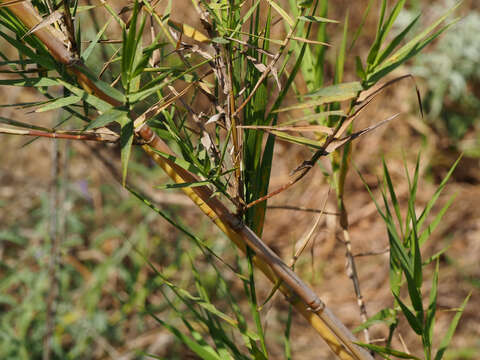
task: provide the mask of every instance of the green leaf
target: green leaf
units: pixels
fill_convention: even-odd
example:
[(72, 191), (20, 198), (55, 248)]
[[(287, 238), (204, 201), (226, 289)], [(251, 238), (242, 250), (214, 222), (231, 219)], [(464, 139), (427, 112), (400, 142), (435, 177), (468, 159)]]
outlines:
[(123, 123), (128, 114), (126, 110), (115, 108), (111, 108), (104, 113), (100, 115), (91, 122), (88, 125), (84, 130), (90, 130), (96, 128), (103, 127), (113, 122)]
[[(12, 45), (16, 49), (17, 49), (20, 54), (24, 55), (32, 60), (33, 62), (38, 64), (47, 69), (51, 70), (55, 69), (57, 65), (51, 56), (45, 51), (43, 47), (41, 49), (44, 51), (41, 51), (37, 54), (30, 48), (22, 42), (18, 40), (11, 37), (2, 31), (0, 31), (0, 35)], [(43, 46), (36, 41), (35, 41), (39, 46)], [(4, 24), (1, 20), (0, 23)], [(18, 33), (19, 37), (22, 36)]]
[(393, 294), (395, 298), (400, 306), (402, 311), (411, 327), (418, 335), (422, 335), (423, 331), (422, 323), (418, 321), (418, 319), (412, 312), (401, 300), (396, 294)]
[(349, 100), (354, 98), (358, 95), (355, 93), (346, 93), (330, 96), (322, 96), (314, 100), (303, 102), (287, 107), (279, 109), (274, 110), (270, 113), (274, 114), (287, 111), (307, 109), (329, 103)]
[(398, 296), (400, 293), (401, 286), (403, 285), (402, 278), (403, 280), (403, 274), (401, 269), (393, 258), (390, 258), (389, 267), (389, 280), (391, 291)]
[(130, 27), (128, 29), (124, 28), (122, 34), (123, 41), (122, 44), (122, 66), (121, 79), (124, 89), (128, 91), (132, 77), (133, 67), (136, 54), (136, 50), (138, 45), (137, 28), (137, 20), (139, 9), (139, 5), (138, 1), (135, 1), (132, 15), (130, 23)]
[(126, 114), (118, 120), (121, 125), (120, 141), (121, 151), (122, 173), (122, 184), (125, 188), (129, 158), (130, 158), (134, 135), (134, 121), (128, 118)]
[(432, 262), (439, 259), (441, 255), (443, 255), (448, 249), (450, 245), (450, 244), (448, 245), (439, 251), (434, 254), (424, 261), (423, 262), (423, 266), (429, 265)]
[(131, 67), (130, 72), (130, 77), (129, 81), (131, 82), (130, 91), (138, 91), (140, 84), (140, 76), (143, 72), (153, 51), (146, 53), (144, 57), (143, 55), (142, 36), (144, 27), (146, 22), (146, 15), (143, 15), (136, 39), (135, 40), (135, 53)]
[(205, 343), (200, 343), (197, 339), (193, 339), (185, 334), (181, 331), (165, 322), (158, 317), (154, 313), (150, 313), (155, 319), (157, 321), (174, 335), (178, 339), (189, 348), (202, 359), (207, 360), (221, 360), (220, 356), (216, 352), (212, 347)]
[(292, 324), (292, 305), (289, 304), (288, 310), (287, 321), (285, 326), (284, 339), (285, 356), (286, 360), (290, 360), (292, 359), (291, 348), (291, 341), (290, 337)]
[(226, 45), (226, 44), (230, 44), (231, 41), (221, 37), (214, 37), (212, 40), (213, 43), (221, 44)]
[(434, 219), (426, 228), (421, 234), (419, 238), (419, 244), (422, 245), (429, 237), (440, 223), (440, 222), (443, 217), (443, 216), (449, 208), (455, 199), (457, 195), (458, 194), (453, 194), (447, 202), (437, 214)]
[[(238, 128), (248, 129), (265, 130), (270, 131), (303, 132), (310, 132), (321, 133), (329, 135), (333, 135), (334, 129), (321, 125), (315, 125), (293, 126), (281, 126), (284, 124), (276, 126), (254, 126), (256, 125), (248, 126), (238, 126)], [(318, 113), (317, 116), (321, 116)]]
[(391, 201), (394, 207), (395, 212), (397, 219), (403, 237), (403, 232), (401, 227), (403, 223), (398, 200), (396, 196), (395, 190), (390, 176), (389, 171), (384, 158), (382, 158), (383, 169), (384, 175), (384, 181), (386, 182), (389, 192)]
[(67, 82), (62, 80), (58, 80), (58, 83), (62, 85), (69, 90), (74, 94), (80, 97), (81, 99), (100, 111), (101, 112), (105, 112), (113, 107), (112, 105), (101, 99), (92, 94), (90, 94), (83, 90)]
[(145, 68), (148, 64), (149, 56), (145, 57), (142, 57), (142, 47), (140, 43), (135, 49), (135, 54), (133, 63), (132, 68), (129, 72), (129, 92), (134, 92), (139, 90), (140, 86), (141, 75), (144, 71)]
[(100, 30), (97, 34), (95, 38), (83, 52), (80, 57), (86, 62), (88, 59), (104, 33), (106, 30), (110, 23), (113, 18), (110, 18)]
[(376, 36), (375, 40), (370, 49), (369, 53), (367, 57), (367, 71), (369, 71), (371, 67), (377, 56), (379, 50), (381, 46), (381, 37), (382, 33), (381, 31), (383, 23), (383, 21), (386, 9), (387, 2), (386, 0), (382, 0), (382, 5), (380, 13), (380, 16), (377, 29)]
[[(151, 46), (148, 48), (143, 49), (143, 53), (135, 63), (135, 67), (133, 71), (132, 78), (134, 78), (142, 74), (147, 66), (150, 59), (154, 51), (166, 45), (167, 45), (167, 43), (164, 43), (160, 44), (155, 44), (155, 46)], [(142, 47), (138, 47), (139, 51)]]
[(94, 75), (86, 68), (81, 66), (73, 65), (79, 71), (84, 75), (99, 89), (105, 94), (121, 103), (125, 103), (126, 99), (125, 95), (110, 84), (106, 82), (99, 79)]
[(188, 182), (183, 183), (165, 184), (156, 186), (155, 188), (160, 189), (170, 189), (187, 188), (191, 188), (195, 187), (204, 186), (211, 184), (211, 181), (206, 180), (208, 181)]
[[(273, 106), (266, 117), (266, 124), (275, 126), (279, 117), (275, 112), (281, 105), (289, 89), (294, 85), (294, 81), (302, 65), (305, 55), (309, 53), (309, 48), (306, 43), (303, 43), (298, 51), (293, 68), (287, 78), (285, 85), (276, 98)], [(261, 159), (258, 173), (262, 176), (257, 176), (259, 185), (257, 192), (257, 196), (264, 196), (268, 191), (272, 166), (272, 162), (275, 143), (275, 137), (273, 134), (269, 134), (264, 149)], [(265, 201), (253, 208), (255, 212), (254, 217), (254, 230), (260, 235), (263, 229), (267, 202)], [(305, 37), (308, 38), (312, 24), (310, 22), (307, 26)], [(298, 45), (294, 41), (293, 46)], [(294, 6), (294, 11), (298, 10)], [(326, 15), (326, 13), (321, 13), (321, 15)], [(324, 25), (320, 24), (320, 28)]]
[(410, 299), (413, 307), (416, 312), (418, 321), (421, 323), (423, 322), (423, 308), (422, 297), (421, 293), (420, 288), (415, 285), (417, 285), (414, 278), (412, 278), (408, 272), (405, 272), (406, 281)]
[(295, 144), (308, 146), (315, 149), (321, 149), (324, 143), (304, 137), (295, 136), (287, 134), (281, 131), (272, 130), (268, 130), (268, 132), (274, 135), (280, 139), (285, 141), (290, 142)]
[(98, 5), (85, 5), (83, 6), (77, 6), (77, 13), (81, 13), (84, 12), (97, 8)]
[(413, 200), (409, 199), (409, 210), (411, 214), (412, 224), (412, 228), (413, 252), (413, 277), (415, 284), (416, 288), (420, 289), (423, 281), (422, 266), (421, 252), (419, 243), (418, 232), (418, 227), (416, 214), (415, 212)]
[[(170, 224), (174, 227), (180, 231), (193, 241), (200, 249), (204, 249), (211, 255), (226, 266), (237, 277), (242, 280), (246, 280), (245, 276), (241, 274), (236, 272), (235, 270), (230, 264), (226, 263), (205, 243), (191, 232), (183, 225), (169, 217), (166, 213), (154, 205), (150, 200), (133, 189), (127, 184), (126, 189), (133, 195), (147, 206), (154, 211)], [(155, 273), (158, 273), (157, 269), (150, 262), (147, 257), (144, 257), (147, 264), (153, 269)], [(231, 305), (234, 299), (230, 303)], [(226, 295), (229, 296), (230, 294)]]
[[(385, 24), (382, 28), (380, 38), (379, 40), (380, 48), (383, 43), (388, 35), (394, 23), (400, 12), (403, 8), (405, 4), (406, 0), (399, 0), (395, 5), (390, 14), (390, 15)], [(377, 55), (375, 61), (374, 59), (373, 66), (374, 66), (379, 63), (378, 62), (379, 56)]]
[(0, 123), (2, 123), (10, 125), (21, 128), (25, 128), (37, 130), (41, 131), (50, 132), (52, 131), (52, 129), (44, 127), (34, 125), (26, 123), (11, 119), (0, 116)]
[(446, 25), (429, 36), (430, 33), (437, 27), (459, 6), (460, 2), (459, 2), (436, 21), (402, 47), (393, 54), (392, 56), (382, 63), (374, 67), (375, 70), (369, 71), (367, 79), (367, 86), (374, 84), (380, 79), (393, 70), (412, 57), (420, 51), (437, 37), (453, 23)]
[(390, 237), (390, 253), (392, 258), (400, 264), (405, 273), (408, 273), (413, 279), (413, 270), (410, 258), (407, 253), (404, 247), (402, 242), (397, 233), (393, 219), (389, 216), (389, 220), (386, 224), (389, 232)]
[(126, 99), (125, 95), (120, 91), (110, 85), (110, 84), (98, 79), (91, 78), (91, 79), (96, 86), (102, 91), (109, 96), (118, 101), (121, 103), (125, 103)]
[(366, 181), (363, 176), (358, 169), (357, 167), (356, 169), (357, 173), (359, 176), (362, 182), (366, 188), (370, 196), (376, 207), (378, 212), (384, 220), (386, 220), (386, 216), (384, 212), (382, 210), (377, 200), (373, 194), (370, 188), (370, 187)]
[(469, 293), (463, 302), (461, 306), (457, 311), (454, 317), (451, 322), (448, 330), (441, 342), (440, 346), (435, 356), (434, 360), (441, 360), (452, 338), (459, 321), (469, 299), (472, 293)]
[[(196, 287), (202, 299), (195, 298), (185, 290), (181, 289), (178, 290), (186, 297), (194, 301), (196, 305), (200, 306), (213, 315), (223, 320), (231, 326), (239, 330), (242, 334), (246, 336), (250, 339), (254, 341), (260, 340), (259, 335), (253, 332), (246, 329), (239, 329), (243, 326), (239, 326), (239, 322), (217, 309), (210, 301), (208, 295), (208, 291), (202, 282), (202, 277), (201, 273), (197, 270), (193, 263), (191, 263), (192, 271), (195, 276), (195, 281)], [(222, 275), (220, 272), (216, 272), (219, 277), (218, 281), (222, 281)]]
[[(247, 23), (248, 19), (250, 19), (250, 18), (256, 9), (259, 4), (260, 4), (260, 0), (257, 0), (253, 5), (249, 6), (248, 10), (247, 11), (241, 20), (242, 21), (239, 21), (234, 30), (230, 35), (230, 37), (234, 37), (241, 28), (243, 24)], [(214, 41), (213, 38), (212, 41)]]
[[(191, 262), (192, 269), (194, 273), (196, 281), (196, 285), (201, 297), (191, 295), (187, 290), (179, 287), (172, 283), (160, 272), (156, 268), (143, 254), (141, 254), (150, 267), (158, 277), (162, 283), (169, 287), (179, 300), (185, 304), (193, 316), (196, 322), (200, 322), (207, 326), (220, 354), (222, 359), (226, 358), (230, 358), (227, 351), (226, 346), (230, 348), (237, 356), (238, 359), (246, 359), (240, 353), (236, 347), (225, 334), (225, 331), (212, 315), (216, 315), (220, 318), (231, 324), (232, 326), (236, 326), (236, 321), (228, 316), (220, 312), (210, 304), (207, 291), (201, 282), (201, 278)], [(187, 329), (192, 334), (193, 340), (201, 347), (209, 346), (198, 331), (196, 331), (186, 317), (184, 311), (177, 310), (176, 306), (169, 301), (167, 297), (165, 298), (169, 303), (170, 307), (174, 310), (179, 318), (181, 318)], [(198, 305), (208, 312), (204, 313), (196, 309)], [(222, 285), (223, 283), (220, 273), (217, 271)], [(255, 334), (251, 334), (255, 339)], [(196, 241), (197, 245), (201, 244)], [(242, 334), (246, 333), (241, 330)], [(202, 243), (202, 250), (204, 245)]]
[(300, 21), (304, 22), (321, 23), (338, 23), (338, 21), (318, 16), (301, 16), (297, 19)]
[(245, 288), (249, 296), (248, 300), (250, 305), (251, 313), (255, 321), (258, 333), (260, 337), (261, 350), (257, 348), (256, 344), (252, 340), (251, 343), (252, 347), (254, 351), (255, 358), (260, 360), (267, 359), (268, 357), (265, 341), (263, 325), (260, 318), (259, 308), (256, 295), (253, 260), (254, 252), (247, 246), (247, 253), (249, 281), (245, 284)]
[(349, 82), (336, 84), (329, 86), (324, 87), (319, 90), (312, 93), (305, 95), (308, 97), (315, 97), (319, 96), (324, 97), (330, 97), (334, 98), (330, 101), (344, 101), (345, 97), (354, 96), (359, 92), (363, 90), (361, 83), (357, 81), (353, 82)]
[(0, 85), (18, 86), (29, 87), (45, 87), (56, 86), (60, 85), (60, 79), (58, 78), (39, 77), (39, 78), (12, 79), (0, 79)]
[(356, 333), (368, 328), (373, 325), (377, 323), (383, 323), (387, 325), (388, 326), (396, 322), (396, 311), (390, 308), (386, 308), (379, 311), (379, 312), (374, 315), (370, 317), (362, 324), (356, 327), (352, 332)]
[(196, 175), (202, 176), (204, 174), (203, 173), (200, 169), (190, 162), (186, 161), (185, 160), (178, 157), (176, 157), (170, 154), (168, 154), (152, 148), (153, 151), (157, 154), (174, 163), (184, 169)]
[(430, 213), (430, 212), (446, 185), (446, 184), (450, 178), (460, 161), (462, 157), (462, 154), (455, 162), (450, 169), (440, 184), (432, 197), (427, 204), (425, 208), (420, 216), (418, 220), (418, 224), (419, 228), (422, 227), (423, 224)]
[(429, 298), (429, 304), (425, 321), (425, 332), (424, 336), (428, 341), (429, 346), (431, 346), (433, 338), (433, 333), (435, 321), (435, 316), (437, 304), (438, 286), (439, 262), (437, 258), (435, 269), (433, 275), (431, 288)]
[(425, 47), (434, 40), (444, 31), (448, 29), (453, 23), (446, 26), (416, 46), (412, 48), (407, 52), (403, 53), (399, 58), (395, 57), (395, 54), (382, 64), (377, 67), (369, 76), (368, 74), (364, 87), (369, 88), (375, 84), (381, 79), (414, 56), (420, 52)]
[(267, 0), (267, 1), (273, 9), (274, 8), (277, 13), (288, 23), (290, 27), (293, 27), (295, 24), (292, 18), (288, 15), (286, 11), (278, 5), (275, 1), (271, 0)]
[(60, 108), (66, 107), (70, 105), (74, 104), (80, 101), (81, 97), (74, 95), (58, 98), (50, 102), (46, 105), (34, 111), (37, 112), (43, 112)]
[(406, 359), (421, 360), (421, 359), (413, 355), (396, 350), (371, 344), (368, 344), (356, 342), (356, 344), (378, 353), (383, 357), (382, 353), (383, 354), (394, 356), (402, 359)]
[[(306, 42), (296, 41), (290, 42), (290, 47), (294, 50), (288, 52), (280, 71), (279, 76), (285, 71), (287, 62), (289, 62), (291, 56), (295, 57), (296, 61), (300, 61), (300, 66), (301, 72), (306, 84), (308, 91), (312, 91), (320, 86), (320, 84), (316, 83), (316, 74), (323, 71), (315, 67), (317, 58), (312, 53), (320, 48), (326, 48), (323, 46), (312, 46)], [(309, 35), (315, 22), (307, 21), (307, 27), (303, 26), (298, 26), (296, 30), (296, 38), (301, 39), (310, 39)], [(298, 8), (296, 0), (289, 0), (290, 12), (293, 17), (298, 18), (298, 21), (302, 21), (299, 17), (303, 12)], [(325, 27), (326, 23), (319, 23), (319, 28)], [(318, 39), (315, 40), (321, 43), (326, 43), (326, 41), (321, 41)], [(321, 17), (326, 18), (324, 13), (320, 13)], [(286, 26), (286, 31), (290, 31), (290, 28)], [(291, 87), (296, 91), (294, 83)]]
[(361, 60), (359, 56), (357, 56), (355, 57), (356, 67), (356, 73), (359, 78), (363, 80), (366, 78), (366, 74)]
[(369, 0), (364, 12), (362, 16), (362, 19), (358, 27), (353, 36), (353, 37), (349, 50), (352, 50), (355, 44), (363, 29), (365, 22), (370, 11), (373, 3), (373, 0)]
[[(162, 73), (158, 80), (153, 81), (153, 85), (151, 81), (151, 83), (147, 84), (138, 91), (128, 95), (128, 99), (130, 103), (135, 103), (145, 99), (160, 90), (164, 87), (171, 84), (180, 79), (187, 80), (186, 77), (189, 74), (195, 71), (211, 61), (210, 59), (201, 61), (201, 62), (197, 64), (186, 70), (177, 76), (164, 81), (171, 72), (173, 72), (174, 68), (169, 72)], [(163, 81), (159, 84), (155, 85), (158, 81)]]
[(409, 197), (408, 200), (408, 209), (405, 223), (407, 228), (411, 225), (409, 224), (412, 223), (412, 230), (408, 230), (408, 233), (405, 239), (406, 246), (412, 247), (411, 239), (413, 238), (412, 231), (418, 228), (417, 220), (415, 212), (415, 207), (414, 203), (416, 198), (417, 187), (419, 174), (420, 153), (417, 158), (414, 172), (413, 181), (409, 174), (407, 164), (404, 165), (408, 184)]
[[(395, 53), (389, 61), (392, 62), (415, 47), (416, 45), (421, 44), (423, 39), (427, 37), (429, 33), (430, 33), (452, 14), (455, 9), (459, 6), (461, 2), (459, 2), (451, 8), (446, 12), (432, 24), (411, 40)], [(437, 33), (442, 31), (440, 29)]]
[(410, 24), (391, 41), (388, 45), (378, 56), (378, 58), (376, 62), (377, 64), (381, 64), (393, 51), (400, 43), (411, 30), (413, 27), (417, 22), (420, 17), (420, 14), (414, 18)]
[(343, 80), (343, 75), (345, 63), (347, 48), (348, 29), (349, 23), (349, 13), (347, 9), (347, 13), (345, 17), (342, 40), (340, 46), (336, 59), (334, 83), (337, 84), (341, 83)]
[[(30, 59), (26, 59), (22, 58), (23, 59), (16, 60), (0, 61), (0, 66), (6, 66), (19, 65), (23, 68), (27, 65), (32, 64), (36, 64), (36, 62)], [(2, 57), (4, 57), (3, 54)]]
[(297, 4), (298, 7), (301, 8), (305, 8), (303, 9), (309, 8), (313, 5), (314, 1), (315, 0), (296, 0)]

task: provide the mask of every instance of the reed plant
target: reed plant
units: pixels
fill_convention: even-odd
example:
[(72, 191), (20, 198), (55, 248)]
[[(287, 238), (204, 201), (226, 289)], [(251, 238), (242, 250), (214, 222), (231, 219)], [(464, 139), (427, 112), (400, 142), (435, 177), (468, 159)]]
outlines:
[[(269, 356), (256, 288), (255, 273), (260, 270), (273, 284), (269, 298), (278, 290), (321, 336), (336, 356), (342, 359), (372, 359), (371, 351), (394, 356), (417, 358), (391, 349), (360, 343), (311, 288), (293, 271), (294, 261), (289, 266), (261, 240), (268, 199), (296, 184), (307, 175), (321, 157), (329, 157), (332, 165), (331, 184), (335, 190), (350, 271), (366, 328), (368, 324), (351, 250), (347, 211), (344, 199), (344, 186), (352, 155), (351, 142), (395, 118), (397, 114), (362, 129), (355, 129), (355, 121), (372, 100), (388, 85), (410, 77), (390, 78), (389, 74), (414, 56), (449, 27), (444, 21), (456, 8), (450, 9), (436, 21), (414, 36), (410, 34), (419, 17), (394, 37), (390, 32), (406, 1), (381, 1), (378, 9), (379, 17), (375, 38), (365, 60), (354, 52), (356, 41), (362, 35), (363, 21), (357, 29), (350, 29), (348, 15), (341, 21), (330, 19), (327, 0), (299, 1), (192, 1), (191, 8), (198, 16), (198, 27), (176, 21), (171, 14), (176, 2), (131, 1), (118, 13), (114, 2), (103, 1), (93, 6), (77, 1), (30, 1), (2, 0), (0, 4), (0, 36), (19, 53), (12, 58), (0, 53), (14, 77), (0, 80), (0, 85), (36, 88), (47, 100), (27, 105), (37, 112), (60, 110), (68, 116), (53, 127), (44, 127), (14, 119), (1, 118), (6, 134), (117, 144), (121, 159), (120, 182), (131, 194), (160, 215), (192, 241), (211, 266), (209, 278), (191, 260), (188, 264), (195, 290), (175, 283), (136, 247), (124, 249), (134, 251), (150, 266), (170, 308), (182, 324), (161, 318), (147, 306), (145, 310), (200, 358), (207, 359), (252, 358), (265, 360)], [(408, 216), (401, 233), (406, 236), (400, 251), (396, 247), (400, 242), (392, 226), (389, 207), (382, 214), (388, 227), (391, 243), (391, 271), (397, 279), (392, 288), (396, 303), (416, 332), (424, 335), (425, 359), (430, 359), (435, 300), (424, 324), (421, 304), (421, 261), (419, 248), (423, 234), (433, 229), (420, 230), (431, 207), (418, 218), (414, 209), (416, 179), (412, 185)], [(133, 148), (140, 147), (173, 181), (162, 185), (161, 189), (181, 189), (239, 250), (235, 265), (227, 264), (225, 258), (179, 221), (158, 207), (130, 183)], [(289, 183), (269, 192), (275, 141), (285, 141), (310, 149), (311, 156), (293, 169)], [(247, 315), (229, 291), (229, 281), (219, 264), (242, 283), (251, 314)], [(92, 37), (85, 38), (85, 21), (97, 12), (107, 13), (107, 20)], [(403, 273), (406, 277), (415, 315), (398, 297)], [(347, 59), (355, 59), (357, 81), (343, 82)], [(290, 344), (292, 313), (288, 313), (284, 340), (286, 357), (291, 358)], [(220, 309), (212, 299), (211, 281), (218, 284), (214, 294), (226, 298), (226, 310)], [(327, 51), (335, 51), (332, 80), (326, 77)], [(64, 354), (60, 339), (44, 344), (58, 354)], [(305, 115), (287, 123), (281, 115), (301, 110)], [(341, 34), (341, 43), (332, 50), (330, 41), (336, 33)], [(365, 8), (364, 19), (378, 6), (370, 0)], [(385, 167), (387, 186), (394, 201), (394, 192)], [(97, 154), (111, 168), (114, 160)], [(109, 33), (121, 34), (121, 40), (107, 38)], [(279, 21), (284, 25), (284, 31), (273, 30)], [(306, 92), (298, 91), (300, 81), (305, 82)], [(47, 341), (61, 335), (47, 332)], [(287, 98), (296, 100), (293, 105), (283, 105)], [(449, 336), (442, 345), (441, 350), (448, 344)]]

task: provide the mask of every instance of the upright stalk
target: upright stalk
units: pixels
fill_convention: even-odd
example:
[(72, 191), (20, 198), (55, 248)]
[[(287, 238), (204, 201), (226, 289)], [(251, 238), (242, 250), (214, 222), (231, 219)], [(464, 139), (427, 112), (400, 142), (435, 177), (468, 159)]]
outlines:
[(44, 344), (42, 358), (44, 360), (50, 360), (52, 351), (52, 336), (54, 332), (55, 325), (56, 303), (58, 295), (57, 267), (58, 263), (59, 245), (59, 211), (58, 211), (60, 202), (59, 195), (59, 187), (61, 186), (59, 180), (60, 176), (60, 150), (58, 141), (53, 141), (52, 146), (51, 180), (50, 201), (49, 205), (50, 209), (49, 214), (50, 218), (49, 229), (50, 254), (48, 268), (48, 274), (50, 285), (46, 301), (46, 329), (44, 339)]

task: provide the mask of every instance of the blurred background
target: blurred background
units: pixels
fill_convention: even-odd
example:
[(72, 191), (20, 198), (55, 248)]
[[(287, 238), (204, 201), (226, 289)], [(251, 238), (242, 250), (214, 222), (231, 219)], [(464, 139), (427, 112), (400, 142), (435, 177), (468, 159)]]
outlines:
[[(177, 323), (179, 318), (165, 299), (175, 302), (175, 297), (150, 268), (152, 264), (174, 283), (188, 287), (193, 278), (191, 260), (205, 280), (211, 279), (212, 298), (221, 307), (223, 299), (215, 297), (215, 272), (208, 265), (210, 260), (188, 238), (123, 189), (112, 174), (120, 170), (120, 151), (114, 146), (0, 135), (0, 359), (41, 359), (45, 332), (50, 328), (54, 340), (51, 358), (88, 359), (148, 359), (147, 353), (166, 359), (195, 359), (194, 355), (152, 317), (151, 312), (168, 322)], [(355, 169), (361, 173), (377, 197), (383, 157), (389, 166), (401, 205), (405, 210), (408, 191), (405, 165), (412, 174), (417, 156), (421, 154), (418, 205), (424, 206), (459, 154), (465, 154), (437, 204), (439, 210), (454, 193), (457, 197), (423, 252), (428, 256), (448, 247), (441, 256), (437, 335), (443, 335), (453, 315), (450, 309), (458, 307), (469, 292), (473, 292), (447, 354), (446, 359), (480, 359), (480, 206), (480, 2), (465, 0), (456, 13), (462, 18), (406, 66), (397, 69), (389, 78), (411, 73), (420, 89), (425, 115), (421, 118), (413, 81), (405, 80), (387, 88), (368, 108), (355, 125), (361, 129), (401, 111), (400, 117), (354, 143), (355, 153), (346, 186), (347, 207), (349, 212), (352, 243), (367, 310), (370, 316), (393, 302), (388, 283), (388, 241), (385, 226)], [(297, 263), (296, 271), (351, 329), (361, 323), (351, 282), (345, 273), (345, 248), (336, 235), (336, 216), (325, 215), (312, 245)], [(322, 174), (322, 166), (317, 166), (305, 179), (269, 202), (263, 240), (285, 259), (291, 257), (293, 243), (312, 227), (316, 213), (276, 208), (284, 205), (320, 209), (327, 200), (326, 210), (336, 211), (335, 197)], [(228, 241), (180, 191), (155, 189), (170, 180), (139, 150), (135, 149), (129, 168), (129, 180), (166, 213), (192, 230), (228, 263), (236, 261), (236, 251)], [(50, 126), (64, 120), (64, 115), (53, 112), (38, 113), (11, 104), (39, 101), (44, 99), (34, 88), (0, 87), (0, 116)], [(294, 359), (333, 359), (326, 346), (302, 318), (293, 314), (292, 351)], [(271, 358), (284, 358), (282, 335), (288, 305), (278, 294), (262, 310)], [(306, 150), (291, 144), (279, 142), (276, 146), (271, 188), (275, 189), (288, 181), (289, 172), (309, 155)], [(401, 30), (421, 11), (420, 30), (453, 5), (452, 1), (409, 1), (396, 26)], [(348, 10), (352, 30), (360, 24), (367, 1), (345, 1), (330, 1), (329, 17), (342, 22)], [(378, 14), (374, 9), (367, 18), (364, 32), (352, 52), (364, 58), (373, 40)], [(189, 1), (174, 1), (171, 19), (199, 27), (196, 13)], [(58, 293), (52, 293), (50, 266), (52, 259), (52, 237), (60, 239), (57, 275), (59, 284)], [(230, 291), (242, 307), (246, 305), (242, 282), (226, 272)], [(99, 9), (91, 26), (83, 25), (86, 38), (93, 37), (107, 17), (106, 11)], [(411, 331), (399, 329), (408, 350), (417, 353), (422, 347)], [(264, 300), (272, 287), (259, 275), (257, 289), (259, 298)], [(347, 60), (345, 81), (356, 81), (354, 56)], [(385, 338), (387, 326), (375, 324), (370, 334), (375, 339)], [(334, 55), (341, 36), (341, 31), (330, 31), (332, 48), (326, 52)], [(98, 71), (103, 65), (99, 52), (89, 65)], [(4, 41), (0, 40), (1, 55), (15, 53)], [(116, 159), (117, 169), (110, 169), (101, 158)], [(49, 325), (47, 306), (54, 307), (54, 326)], [(127, 3), (119, 1), (113, 6), (118, 11)], [(393, 342), (401, 350), (401, 340)], [(333, 70), (326, 68), (327, 79)]]

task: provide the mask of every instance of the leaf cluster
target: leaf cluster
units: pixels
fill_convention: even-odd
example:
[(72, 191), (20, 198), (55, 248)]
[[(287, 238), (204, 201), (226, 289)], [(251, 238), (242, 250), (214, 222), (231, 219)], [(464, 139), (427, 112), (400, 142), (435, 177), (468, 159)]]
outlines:
[[(386, 226), (390, 245), (390, 266), (389, 273), (391, 290), (394, 297), (394, 307), (383, 309), (362, 325), (358, 330), (368, 327), (377, 322), (383, 322), (389, 326), (389, 334), (386, 348), (365, 344), (364, 346), (383, 354), (387, 359), (389, 355), (402, 358), (419, 359), (415, 356), (391, 349), (391, 342), (399, 321), (399, 313), (403, 313), (412, 330), (421, 338), (424, 350), (424, 359), (442, 359), (470, 296), (468, 295), (455, 314), (446, 333), (438, 346), (437, 351), (433, 353), (435, 317), (437, 305), (439, 270), (439, 258), (446, 251), (446, 247), (429, 258), (422, 257), (421, 247), (428, 241), (432, 233), (440, 223), (443, 216), (454, 200), (453, 195), (428, 224), (427, 219), (459, 162), (460, 158), (453, 164), (449, 171), (419, 215), (417, 215), (416, 198), (418, 187), (420, 157), (418, 157), (413, 177), (409, 175), (407, 168), (405, 169), (409, 187), (408, 205), (406, 216), (402, 216), (400, 206), (387, 165), (383, 160), (383, 185), (381, 192), (383, 203), (383, 208), (376, 200), (368, 185), (364, 182)], [(433, 263), (435, 264), (429, 296), (428, 305), (424, 308), (422, 290), (424, 280), (423, 269)], [(406, 285), (411, 306), (401, 299), (401, 289)]]

